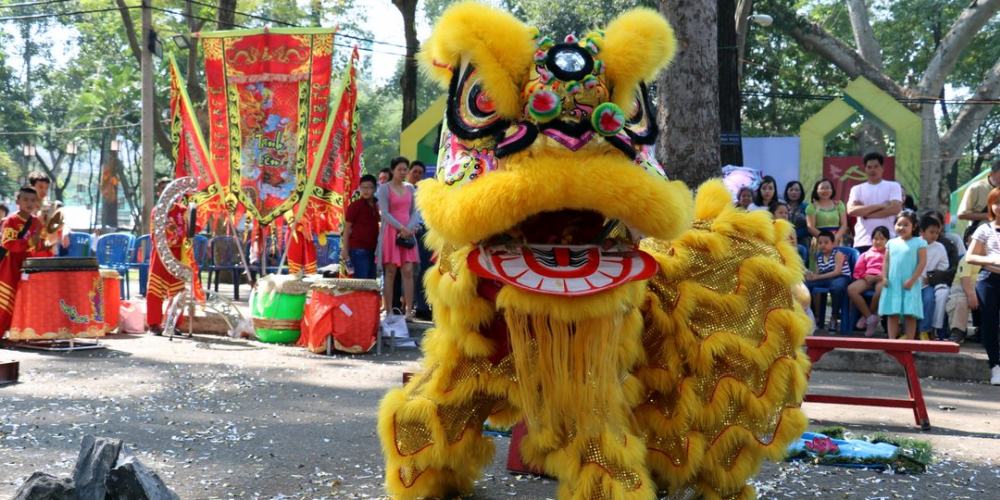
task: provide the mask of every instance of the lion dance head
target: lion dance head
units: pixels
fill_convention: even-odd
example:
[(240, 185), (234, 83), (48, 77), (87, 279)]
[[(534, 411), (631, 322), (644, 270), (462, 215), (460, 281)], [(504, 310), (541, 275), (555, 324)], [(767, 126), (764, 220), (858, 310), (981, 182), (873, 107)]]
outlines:
[(651, 152), (658, 131), (647, 85), (671, 59), (676, 44), (670, 25), (654, 10), (639, 9), (624, 13), (603, 30), (555, 39), (523, 24), (510, 15), (475, 3), (460, 3), (444, 13), (421, 54), (423, 67), (448, 90), (436, 178), (419, 183), (418, 205), (429, 230), (425, 241), (436, 253), (436, 265), (425, 274), (426, 291), (434, 311), (435, 327), (426, 336), (422, 372), (403, 389), (391, 391), (383, 401), (378, 425), (387, 462), (386, 489), (396, 498), (440, 497), (468, 491), (493, 452), (492, 442), (480, 435), (484, 420), (507, 426), (523, 419), (529, 431), (519, 450), (525, 461), (560, 479), (559, 498), (650, 498), (665, 490), (669, 495), (744, 496), (754, 493), (745, 483), (765, 457), (777, 458), (806, 425), (800, 410), (808, 364), (798, 350), (809, 323), (790, 292), (803, 275), (796, 251), (787, 242), (790, 226), (772, 222), (766, 213), (737, 213), (720, 181), (703, 185), (695, 200), (685, 184), (669, 180)]

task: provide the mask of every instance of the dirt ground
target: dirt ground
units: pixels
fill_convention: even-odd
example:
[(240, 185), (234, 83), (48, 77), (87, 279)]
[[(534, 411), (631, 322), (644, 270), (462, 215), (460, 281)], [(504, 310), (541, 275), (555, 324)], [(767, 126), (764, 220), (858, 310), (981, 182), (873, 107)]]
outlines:
[[(374, 424), (381, 394), (400, 383), (402, 372), (415, 369), (418, 352), (409, 350), (378, 356), (314, 355), (300, 348), (205, 336), (171, 341), (159, 337), (122, 335), (104, 340), (108, 349), (65, 353), (0, 349), (0, 359), (21, 362), (21, 383), (0, 388), (0, 498), (10, 497), (25, 478), (37, 470), (69, 476), (84, 434), (121, 438), (184, 499), (233, 498), (382, 498), (382, 461)], [(914, 428), (911, 411), (807, 403), (804, 408), (816, 427), (842, 424), (857, 435), (879, 430), (930, 440), (935, 447), (936, 463), (923, 475), (888, 474), (799, 463), (767, 464), (755, 481), (761, 498), (995, 498), (1000, 483), (1000, 388), (983, 384), (925, 379), (923, 385), (934, 430), (925, 433)], [(554, 481), (506, 473), (504, 463), (510, 439), (498, 437), (496, 458), (477, 485), (474, 498), (555, 498)], [(811, 392), (906, 395), (902, 378), (870, 374), (815, 371)]]

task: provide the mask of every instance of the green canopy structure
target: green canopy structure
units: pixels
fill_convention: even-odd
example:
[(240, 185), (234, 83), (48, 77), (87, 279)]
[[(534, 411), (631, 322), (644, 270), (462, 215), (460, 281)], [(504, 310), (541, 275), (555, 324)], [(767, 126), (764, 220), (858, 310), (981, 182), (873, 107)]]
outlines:
[(419, 160), (428, 165), (436, 165), (438, 153), (437, 144), (444, 116), (448, 96), (444, 94), (439, 97), (402, 132), (400, 138), (400, 154), (412, 160)]
[(822, 177), (823, 163), (827, 141), (850, 123), (858, 114), (874, 121), (883, 129), (894, 134), (895, 140), (895, 177), (916, 200), (919, 196), (922, 137), (922, 127), (921, 118), (863, 77), (858, 77), (845, 88), (843, 96), (831, 102), (800, 126), (800, 180), (804, 186), (811, 186)]

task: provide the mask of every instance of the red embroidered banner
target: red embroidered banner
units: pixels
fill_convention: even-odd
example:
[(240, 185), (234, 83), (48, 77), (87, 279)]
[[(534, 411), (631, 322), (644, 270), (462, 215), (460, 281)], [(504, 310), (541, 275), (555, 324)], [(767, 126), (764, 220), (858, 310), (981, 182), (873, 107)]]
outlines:
[(276, 29), (203, 33), (210, 128), (210, 156), (219, 180), (225, 187), (225, 203), (238, 215), (244, 211), (262, 225), (267, 225), (295, 206), (306, 186), (308, 166), (312, 163), (327, 121), (331, 64), (334, 32), (328, 29)]
[[(357, 106), (356, 63), (359, 57), (358, 48), (354, 47), (346, 73), (338, 105), (320, 145), (320, 163), (310, 163), (310, 173), (315, 179), (313, 187), (310, 192), (306, 217), (315, 233), (339, 232), (344, 210), (344, 202), (358, 186), (362, 168), (362, 141)], [(313, 174), (313, 168), (320, 169)]]
[(223, 187), (219, 182), (212, 164), (208, 161), (208, 151), (191, 103), (175, 60), (171, 54), (169, 58), (169, 67), (171, 78), (170, 108), (171, 134), (175, 159), (175, 178), (189, 176), (198, 179), (198, 192), (191, 195), (191, 199), (199, 205), (199, 218), (207, 217), (211, 213), (225, 212), (222, 195)]

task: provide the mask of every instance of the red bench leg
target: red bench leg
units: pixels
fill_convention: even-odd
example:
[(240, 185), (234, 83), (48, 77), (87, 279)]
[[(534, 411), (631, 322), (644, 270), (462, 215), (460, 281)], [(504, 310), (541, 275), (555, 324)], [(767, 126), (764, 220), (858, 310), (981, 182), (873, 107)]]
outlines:
[(903, 366), (908, 386), (910, 398), (913, 400), (913, 408), (916, 424), (923, 430), (930, 430), (929, 416), (924, 401), (918, 375), (917, 375), (913, 353), (909, 351), (896, 351), (888, 353), (892, 356)]
[(542, 471), (523, 463), (520, 451), (521, 442), (528, 432), (525, 424), (522, 420), (513, 427), (511, 441), (507, 461), (507, 469), (512, 472), (525, 474), (544, 475)]

